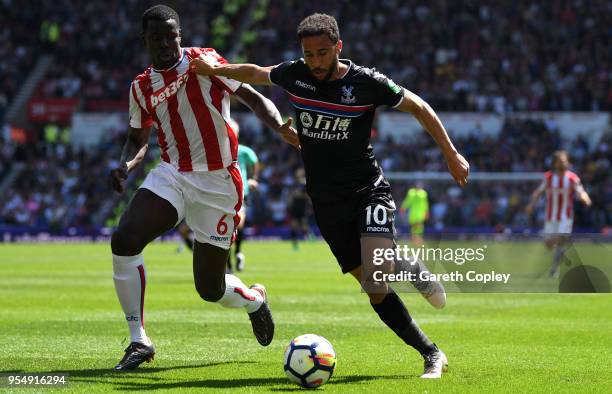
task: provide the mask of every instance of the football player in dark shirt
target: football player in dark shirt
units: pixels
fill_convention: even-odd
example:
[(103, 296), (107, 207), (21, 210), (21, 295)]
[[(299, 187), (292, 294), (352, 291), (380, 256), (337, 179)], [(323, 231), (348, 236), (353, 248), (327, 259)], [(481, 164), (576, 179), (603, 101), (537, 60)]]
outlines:
[[(419, 351), (425, 360), (424, 378), (440, 378), (448, 363), (446, 355), (431, 342), (411, 317), (401, 300), (388, 284), (370, 278), (374, 249), (383, 246), (394, 248), (394, 212), (396, 208), (390, 192), (390, 187), (375, 159), (370, 141), (370, 135), (376, 107), (388, 106), (413, 115), (434, 139), (442, 151), (450, 173), (459, 185), (466, 185), (470, 165), (453, 145), (440, 120), (431, 107), (417, 95), (397, 85), (390, 79), (373, 69), (360, 66), (339, 57), (342, 47), (337, 22), (331, 15), (313, 14), (304, 19), (298, 26), (297, 35), (302, 47), (304, 58), (267, 67), (250, 64), (215, 64), (204, 59), (192, 61), (190, 68), (199, 74), (223, 76), (255, 85), (278, 85), (286, 91), (296, 112), (297, 128), (306, 175), (308, 193), (311, 198), (316, 220), (322, 234), (339, 263), (343, 273), (349, 273), (357, 279), (368, 294), (372, 306), (383, 322), (407, 344)], [(446, 296), (441, 283), (417, 280), (414, 284), (434, 307), (444, 307)], [(393, 263), (396, 271), (421, 272), (426, 269), (420, 261), (416, 264), (398, 260)]]

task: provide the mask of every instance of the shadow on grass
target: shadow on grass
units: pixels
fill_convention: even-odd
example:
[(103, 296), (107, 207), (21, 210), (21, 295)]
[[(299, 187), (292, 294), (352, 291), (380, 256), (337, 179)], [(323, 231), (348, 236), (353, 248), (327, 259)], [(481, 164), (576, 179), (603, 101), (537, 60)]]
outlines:
[[(374, 380), (400, 380), (404, 379), (409, 378), (409, 376), (399, 375), (387, 375), (389, 376), (381, 375), (377, 376), (367, 375), (354, 375), (350, 376), (336, 376), (331, 379), (327, 385), (344, 384), (357, 383), (369, 381)], [(283, 388), (271, 388), (271, 391), (287, 392), (294, 391), (303, 391), (305, 389), (293, 384), (289, 387)], [(288, 380), (284, 380), (285, 383), (288, 383)]]
[[(284, 377), (271, 377), (269, 378), (238, 378), (216, 379), (209, 379), (185, 381), (163, 382), (146, 384), (135, 382), (118, 382), (116, 389), (127, 391), (158, 390), (192, 388), (218, 388), (222, 389), (274, 386), (285, 385), (288, 387), (275, 387), (269, 388), (273, 391), (301, 391), (305, 390), (291, 383)], [(386, 376), (355, 375), (351, 376), (333, 377), (329, 384), (338, 384), (355, 383), (373, 380), (404, 379), (407, 377), (398, 375)]]
[[(43, 372), (28, 371), (17, 369), (0, 370), (0, 374), (10, 373), (23, 374), (31, 374), (35, 373), (46, 374), (68, 374), (70, 381), (80, 382), (113, 384), (122, 384), (113, 379), (124, 379), (145, 378), (149, 380), (165, 380), (166, 377), (154, 376), (154, 374), (167, 371), (194, 369), (212, 367), (229, 364), (247, 364), (256, 363), (253, 361), (226, 361), (222, 362), (216, 362), (194, 365), (183, 365), (163, 367), (149, 367), (139, 368), (132, 371), (116, 371), (111, 368), (81, 369), (67, 370), (67, 369), (43, 371)], [(144, 385), (140, 382), (139, 385)]]
[[(118, 372), (111, 369), (90, 369), (45, 371), (45, 373), (68, 373), (70, 381), (110, 385), (115, 390), (130, 391), (162, 390), (188, 388), (226, 388), (269, 387), (272, 391), (287, 392), (305, 390), (293, 384), (284, 377), (254, 378), (230, 378), (191, 380), (174, 380), (170, 381), (164, 376), (154, 376), (155, 373), (174, 370), (182, 370), (212, 367), (229, 364), (250, 364), (256, 362), (242, 361), (227, 361), (204, 364), (153, 368), (143, 368), (128, 372)], [(358, 383), (374, 380), (393, 380), (406, 379), (408, 376), (398, 375), (381, 375), (377, 376), (367, 375), (354, 375), (350, 376), (334, 376), (327, 385)], [(0, 370), (0, 373), (34, 373), (21, 370)], [(145, 378), (149, 382), (143, 382), (141, 378)], [(284, 387), (270, 387), (268, 386), (286, 386)]]

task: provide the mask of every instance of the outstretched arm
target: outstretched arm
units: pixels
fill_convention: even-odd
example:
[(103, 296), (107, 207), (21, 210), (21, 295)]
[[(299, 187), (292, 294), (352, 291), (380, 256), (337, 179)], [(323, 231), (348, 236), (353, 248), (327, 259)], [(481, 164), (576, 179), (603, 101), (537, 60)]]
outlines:
[(274, 66), (263, 67), (253, 64), (220, 64), (211, 60), (209, 61), (204, 58), (197, 58), (190, 61), (190, 70), (198, 74), (210, 76), (211, 75), (221, 76), (242, 82), (254, 85), (272, 85), (269, 75)]
[(395, 108), (401, 111), (411, 113), (419, 122), (423, 127), (433, 138), (441, 149), (447, 163), (449, 171), (457, 183), (461, 186), (465, 186), (467, 182), (467, 178), (469, 174), (469, 164), (463, 156), (456, 150), (439, 118), (431, 107), (422, 99), (417, 95), (404, 88), (404, 93), (401, 103)]
[(281, 116), (273, 102), (265, 97), (248, 85), (243, 84), (235, 93), (241, 102), (250, 108), (265, 125), (278, 132), (285, 141), (299, 149), (299, 141), (296, 130), (292, 127), (292, 119), (290, 118), (284, 123)]

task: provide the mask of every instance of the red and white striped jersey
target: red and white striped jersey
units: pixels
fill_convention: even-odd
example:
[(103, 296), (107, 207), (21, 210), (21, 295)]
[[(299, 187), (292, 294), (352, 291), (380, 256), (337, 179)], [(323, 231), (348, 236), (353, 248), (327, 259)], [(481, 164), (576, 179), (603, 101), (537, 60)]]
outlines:
[(544, 178), (541, 184), (539, 185), (538, 190), (545, 193), (546, 197), (546, 221), (552, 221), (573, 220), (573, 211), (574, 197), (576, 192), (580, 193), (584, 191), (579, 177), (571, 171), (567, 171), (561, 176), (555, 172), (549, 171), (544, 174)]
[(189, 71), (189, 60), (198, 57), (205, 57), (221, 63), (227, 63), (213, 48), (182, 48), (180, 58), (175, 65), (165, 70), (156, 70), (151, 66), (135, 78), (131, 85), (129, 110), (130, 114), (130, 126), (136, 128), (155, 126), (162, 160), (169, 163), (182, 172), (193, 171), (210, 171), (225, 168), (237, 159), (238, 142), (236, 133), (229, 125), (230, 113), (229, 95), (233, 93), (241, 86), (240, 82), (222, 77), (198, 75)]

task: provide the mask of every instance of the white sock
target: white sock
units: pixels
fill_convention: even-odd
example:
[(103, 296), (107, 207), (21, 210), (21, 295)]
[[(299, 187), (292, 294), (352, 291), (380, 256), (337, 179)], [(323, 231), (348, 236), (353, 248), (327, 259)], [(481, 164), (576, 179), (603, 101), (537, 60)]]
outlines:
[(151, 343), (145, 332), (144, 325), (144, 298), (146, 283), (146, 274), (144, 262), (142, 254), (131, 256), (118, 256), (113, 254), (113, 276), (116, 293), (126, 317), (130, 332), (131, 338), (131, 342), (138, 342), (147, 345)]
[(216, 302), (223, 306), (230, 308), (245, 307), (248, 313), (254, 312), (260, 307), (263, 302), (263, 297), (260, 292), (249, 288), (237, 277), (230, 274), (226, 274), (225, 277), (226, 288), (223, 297)]

